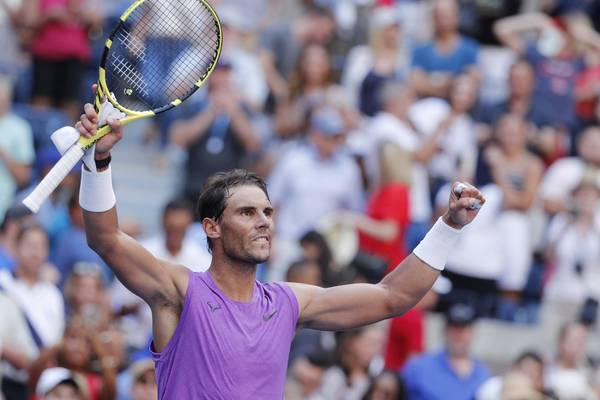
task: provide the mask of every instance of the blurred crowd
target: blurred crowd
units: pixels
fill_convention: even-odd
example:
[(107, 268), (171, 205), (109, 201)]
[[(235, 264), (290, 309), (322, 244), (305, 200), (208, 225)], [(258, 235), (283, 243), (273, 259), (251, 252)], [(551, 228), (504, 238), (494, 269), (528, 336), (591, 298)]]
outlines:
[[(189, 101), (154, 120), (145, 136), (162, 154), (157, 165), (177, 171), (179, 189), (163, 210), (159, 232), (142, 232), (130, 223), (121, 227), (156, 256), (202, 271), (208, 268), (211, 257), (193, 206), (206, 178), (217, 171), (246, 167), (267, 179), (278, 226), (270, 262), (259, 266), (259, 278), (329, 286), (358, 282), (377, 282), (411, 252), (446, 207), (450, 183), (458, 179), (478, 186), (488, 200), (474, 223), (465, 228), (440, 280), (415, 308), (399, 318), (346, 332), (299, 331), (291, 349), (286, 399), (334, 400), (432, 399), (531, 400), (540, 399), (583, 400), (600, 398), (600, 349), (594, 346), (600, 289), (600, 0), (213, 0), (225, 34), (222, 55), (210, 79)], [(106, 35), (130, 2), (123, 0), (0, 0), (0, 376), (3, 399), (157, 399), (149, 307), (120, 284), (100, 258), (87, 247), (78, 197), (78, 169), (74, 170), (35, 216), (25, 211), (19, 202), (61, 157), (49, 138), (54, 129), (75, 122), (89, 96)], [(481, 359), (471, 350), (480, 325), (487, 325), (487, 346), (515, 356), (511, 361)], [(509, 330), (515, 342), (491, 333), (496, 326)], [(529, 329), (535, 340), (519, 339)]]

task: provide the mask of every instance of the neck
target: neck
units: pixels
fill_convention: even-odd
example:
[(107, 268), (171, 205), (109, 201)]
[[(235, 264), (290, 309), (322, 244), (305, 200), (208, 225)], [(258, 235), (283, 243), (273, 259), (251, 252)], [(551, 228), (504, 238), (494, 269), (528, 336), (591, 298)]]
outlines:
[(38, 274), (35, 274), (28, 271), (23, 268), (19, 267), (15, 269), (15, 275), (20, 279), (27, 283), (27, 284), (31, 285), (35, 284), (38, 280)]
[(174, 256), (178, 255), (182, 248), (182, 244), (180, 243), (172, 243), (166, 242), (166, 248), (170, 255)]
[(457, 37), (457, 35), (455, 31), (443, 31), (437, 33), (436, 37), (438, 44), (442, 46), (442, 47), (447, 46), (448, 46), (454, 43), (454, 42)]
[(473, 364), (471, 359), (467, 356), (457, 355), (453, 355), (455, 356), (449, 354), (448, 357), (449, 362), (453, 370), (460, 376), (467, 376), (471, 374), (473, 368)]
[(217, 261), (216, 258), (222, 258), (213, 256), (213, 260), (208, 271), (220, 290), (231, 300), (242, 302), (249, 302), (252, 298), (256, 276), (256, 265), (249, 265), (245, 263), (237, 262), (230, 260), (221, 260)]

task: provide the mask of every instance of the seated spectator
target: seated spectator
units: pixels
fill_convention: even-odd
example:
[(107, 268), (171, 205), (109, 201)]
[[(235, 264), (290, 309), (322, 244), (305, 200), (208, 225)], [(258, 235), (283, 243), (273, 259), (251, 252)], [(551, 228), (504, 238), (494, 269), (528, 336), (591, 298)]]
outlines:
[(157, 386), (154, 361), (150, 358), (142, 358), (133, 362), (126, 371), (130, 378), (129, 391), (128, 396), (119, 397), (119, 400), (158, 400), (158, 390)]
[(21, 205), (15, 205), (8, 209), (0, 226), (0, 269), (6, 269), (12, 271), (16, 268), (17, 262), (17, 237), (23, 225), (26, 224), (34, 223), (34, 218), (28, 209)]
[(62, 367), (70, 370), (83, 384), (89, 400), (113, 399), (116, 395), (116, 373), (122, 362), (123, 353), (121, 348), (122, 342), (117, 332), (111, 330), (97, 331), (86, 323), (83, 317), (77, 316), (70, 320), (61, 343), (55, 346), (45, 349), (33, 363), (30, 369), (29, 386), (36, 389), (45, 369), (52, 367)]
[(574, 310), (582, 306), (587, 298), (597, 298), (596, 280), (600, 271), (600, 226), (595, 223), (598, 211), (598, 203), (600, 199), (600, 188), (597, 184), (595, 175), (583, 179), (580, 183), (572, 192), (572, 196), (569, 202), (570, 210), (558, 213), (551, 219), (548, 230), (547, 262), (550, 269), (550, 275), (544, 290), (544, 298), (551, 302), (560, 303)]
[(198, 272), (207, 270), (211, 260), (211, 256), (206, 246), (189, 237), (188, 231), (192, 224), (194, 219), (194, 211), (189, 202), (182, 199), (176, 199), (168, 202), (165, 206), (164, 205), (161, 224), (162, 232), (141, 242), (144, 247), (156, 257), (172, 263), (186, 266), (191, 269)]
[(331, 67), (331, 61), (328, 51), (323, 45), (312, 44), (302, 49), (295, 66), (289, 78), (289, 95), (287, 99), (278, 102), (275, 117), (275, 129), (278, 136), (284, 138), (291, 138), (300, 136), (306, 132), (305, 124), (312, 110), (325, 103), (334, 85), (333, 74)]
[(187, 160), (185, 166), (185, 176), (183, 180), (183, 196), (194, 205), (206, 178), (215, 172), (232, 169), (243, 165), (245, 157), (257, 150), (259, 143), (258, 138), (250, 122), (249, 113), (239, 92), (232, 82), (230, 61), (221, 58), (208, 82), (208, 94), (196, 112), (187, 119), (180, 120), (171, 125), (169, 136), (171, 143), (184, 149), (187, 154)]
[(587, 328), (577, 323), (568, 323), (562, 327), (559, 336), (557, 360), (549, 366), (546, 375), (546, 382), (548, 389), (552, 390), (560, 400), (573, 400), (592, 400), (596, 398), (590, 382), (591, 376), (591, 370), (586, 359), (586, 348), (588, 333)]
[(95, 329), (106, 329), (112, 321), (112, 312), (110, 302), (104, 284), (101, 267), (96, 264), (85, 262), (76, 262), (71, 273), (65, 282), (64, 293), (66, 304), (67, 314), (71, 316), (81, 316), (89, 326)]
[(76, 263), (81, 262), (87, 262), (97, 265), (101, 268), (103, 284), (107, 284), (113, 279), (113, 274), (100, 257), (92, 250), (88, 247), (84, 228), (83, 215), (79, 202), (79, 193), (77, 189), (71, 195), (68, 202), (68, 211), (70, 226), (56, 241), (54, 255), (54, 262), (60, 273), (60, 286), (63, 286), (65, 282), (70, 275)]
[(291, 23), (285, 22), (275, 24), (265, 30), (261, 36), (261, 47), (260, 56), (271, 98), (271, 110), (276, 102), (289, 98), (289, 89), (287, 80), (298, 60), (302, 49), (311, 44), (326, 45), (333, 37), (335, 30), (335, 20), (329, 9), (311, 6), (302, 15)]
[(543, 400), (547, 398), (545, 395), (544, 374), (544, 361), (538, 353), (528, 351), (521, 354), (513, 364), (508, 372), (503, 376), (495, 376), (488, 379), (477, 392), (476, 400), (516, 400), (520, 399), (537, 400)]
[(527, 121), (538, 127), (542, 126), (545, 122), (542, 117), (542, 111), (536, 97), (532, 96), (536, 82), (534, 72), (532, 66), (526, 60), (518, 60), (511, 66), (508, 79), (509, 91), (509, 98), (499, 103), (482, 107), (477, 113), (475, 119), (491, 127), (495, 126), (499, 118), (506, 114), (512, 114), (521, 116)]
[(473, 399), (481, 386), (490, 375), (488, 368), (481, 362), (470, 355), (470, 349), (473, 333), (473, 326), (476, 316), (474, 309), (464, 304), (455, 304), (448, 311), (445, 335), (446, 339), (446, 346), (444, 350), (415, 357), (406, 364), (402, 372), (403, 379), (406, 385), (407, 399), (443, 399), (464, 400)]
[(79, 380), (74, 376), (72, 372), (67, 369), (59, 367), (55, 367), (44, 370), (37, 384), (36, 389), (37, 400), (88, 400), (84, 386), (80, 384)]
[(346, 127), (339, 113), (331, 108), (327, 107), (316, 111), (311, 118), (308, 135), (309, 143), (305, 146), (292, 149), (284, 155), (273, 171), (269, 179), (269, 184), (271, 201), (278, 209), (276, 216), (278, 220), (278, 236), (283, 239), (296, 240), (318, 224), (322, 218), (341, 210), (357, 210), (360, 206), (362, 191), (360, 175), (358, 168), (352, 159), (343, 152), (341, 148), (345, 141)]
[[(578, 156), (570, 157), (558, 160), (545, 172), (540, 187), (540, 197), (543, 202), (544, 210), (551, 215), (564, 211), (569, 211), (570, 207), (569, 201), (572, 192), (580, 183), (585, 175), (589, 174), (594, 175), (600, 168), (600, 127), (596, 126), (592, 126), (583, 131), (578, 141)], [(600, 185), (600, 175), (597, 175), (599, 187)]]
[(334, 286), (338, 284), (337, 272), (339, 267), (335, 263), (332, 252), (324, 236), (316, 231), (314, 230), (310, 230), (301, 237), (299, 241), (299, 244), (301, 248), (302, 257), (307, 260), (317, 263), (320, 269), (320, 276), (323, 286), (328, 287)]
[(434, 37), (431, 42), (416, 48), (412, 55), (412, 66), (411, 81), (418, 95), (422, 97), (431, 96), (448, 98), (450, 94), (453, 78), (462, 74), (467, 74), (477, 83), (479, 75), (476, 66), (478, 54), (478, 44), (471, 39), (461, 36), (458, 30), (459, 16), (459, 6), (455, 0), (435, 0), (433, 8)]
[(285, 399), (292, 400), (325, 400), (319, 391), (324, 373), (332, 364), (332, 360), (328, 353), (321, 349), (310, 354), (306, 357), (297, 358), (289, 369), (289, 378), (286, 383), (285, 395)]
[(400, 17), (394, 8), (388, 7), (376, 7), (369, 21), (369, 45), (359, 45), (351, 49), (346, 60), (341, 80), (344, 87), (353, 100), (352, 104), (358, 107), (365, 115), (374, 116), (381, 108), (379, 97), (384, 84), (389, 80), (400, 81), (407, 79), (409, 62), (406, 50), (402, 44)]
[(7, 78), (0, 76), (0, 219), (3, 219), (6, 211), (12, 203), (18, 188), (23, 187), (30, 181), (30, 167), (34, 160), (33, 136), (30, 125), (24, 120), (11, 112), (12, 92), (11, 84)]
[(381, 355), (381, 345), (384, 335), (380, 325), (371, 325), (366, 327), (336, 333), (336, 349), (337, 363), (325, 371), (322, 378), (320, 387), (317, 391), (324, 399), (339, 398), (360, 400), (366, 393), (370, 384), (369, 368), (374, 359)]
[(393, 371), (385, 370), (372, 380), (370, 387), (362, 400), (402, 400), (406, 399), (404, 384), (399, 374)]

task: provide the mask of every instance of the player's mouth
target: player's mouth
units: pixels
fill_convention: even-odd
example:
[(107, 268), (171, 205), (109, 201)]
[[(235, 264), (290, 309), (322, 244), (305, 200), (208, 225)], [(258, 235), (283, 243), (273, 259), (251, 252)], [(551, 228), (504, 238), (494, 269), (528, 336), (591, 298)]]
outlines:
[(260, 243), (269, 243), (270, 241), (270, 236), (268, 235), (260, 235), (255, 237), (251, 240)]

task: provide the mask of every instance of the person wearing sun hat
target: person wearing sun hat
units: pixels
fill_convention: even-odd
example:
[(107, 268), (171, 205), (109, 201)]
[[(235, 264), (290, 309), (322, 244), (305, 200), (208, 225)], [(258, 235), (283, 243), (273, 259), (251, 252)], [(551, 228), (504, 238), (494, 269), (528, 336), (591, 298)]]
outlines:
[(45, 369), (37, 383), (36, 390), (37, 400), (87, 400), (88, 398), (77, 379), (70, 370), (58, 367)]

